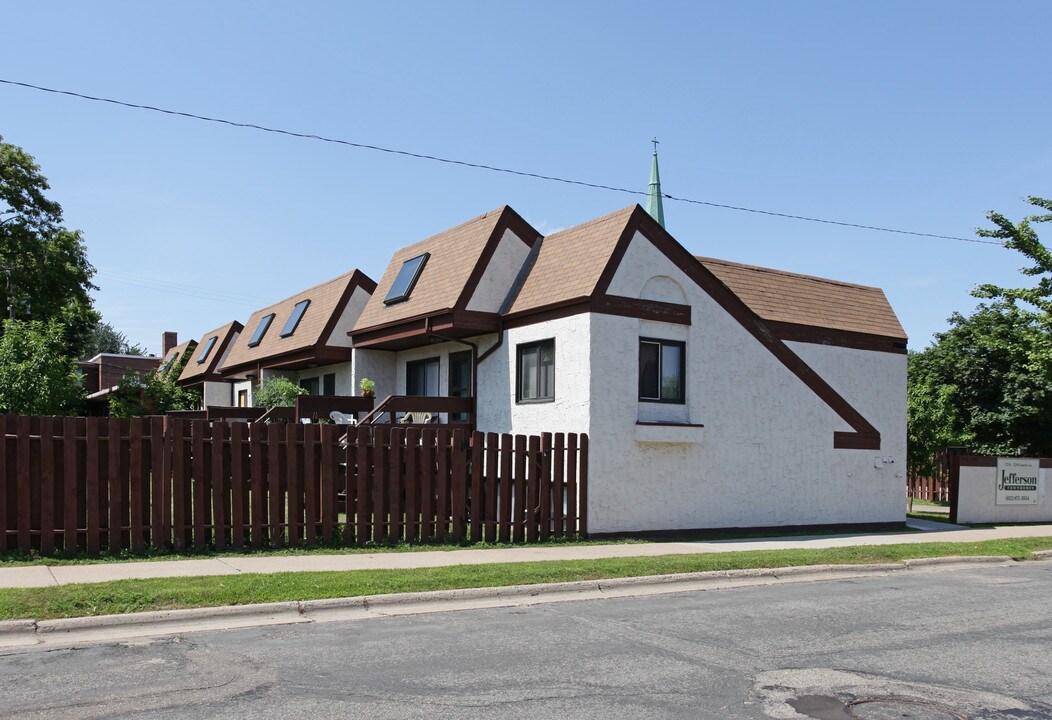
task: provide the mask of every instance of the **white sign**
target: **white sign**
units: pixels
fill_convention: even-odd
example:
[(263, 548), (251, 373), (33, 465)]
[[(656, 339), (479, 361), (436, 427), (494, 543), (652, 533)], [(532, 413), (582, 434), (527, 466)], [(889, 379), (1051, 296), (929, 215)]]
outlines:
[(1000, 505), (1038, 504), (1038, 483), (1040, 471), (1040, 461), (1036, 458), (998, 458), (996, 469), (996, 491), (995, 504)]

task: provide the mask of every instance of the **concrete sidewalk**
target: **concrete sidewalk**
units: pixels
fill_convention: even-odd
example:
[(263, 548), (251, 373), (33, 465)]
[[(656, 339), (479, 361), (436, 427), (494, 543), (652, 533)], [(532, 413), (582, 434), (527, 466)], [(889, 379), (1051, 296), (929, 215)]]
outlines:
[(998, 527), (977, 529), (937, 522), (910, 519), (907, 524), (920, 532), (847, 534), (781, 537), (694, 542), (669, 542), (634, 544), (520, 547), (501, 549), (430, 550), (414, 552), (398, 552), (246, 557), (233, 554), (215, 558), (171, 561), (113, 562), (94, 564), (0, 568), (0, 587), (41, 587), (131, 579), (316, 571), (342, 571), (372, 569), (398, 569), (519, 562), (565, 560), (588, 560), (608, 558), (803, 548), (817, 548), (933, 542), (971, 542), (1018, 537), (1052, 536), (1052, 524)]

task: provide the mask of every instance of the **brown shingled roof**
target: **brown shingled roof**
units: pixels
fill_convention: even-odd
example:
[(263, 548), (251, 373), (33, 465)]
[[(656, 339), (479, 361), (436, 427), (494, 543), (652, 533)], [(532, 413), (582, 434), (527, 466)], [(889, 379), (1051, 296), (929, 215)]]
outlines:
[(612, 213), (545, 237), (530, 272), (509, 309), (509, 315), (591, 295), (637, 205), (633, 205)]
[(882, 289), (698, 256), (699, 261), (733, 292), (754, 312), (764, 320), (863, 333), (905, 340), (906, 336)]
[[(254, 311), (236, 341), (221, 369), (224, 374), (260, 363), (265, 366), (269, 360), (300, 351), (318, 350), (323, 348), (336, 313), (342, 310), (356, 287), (361, 286), (368, 290), (374, 287), (374, 283), (357, 269), (305, 290), (270, 306)], [(282, 330), (297, 303), (308, 298), (310, 302), (293, 334), (287, 337), (281, 337)], [(248, 345), (262, 318), (272, 313), (275, 316), (260, 343), (252, 348)]]
[[(474, 288), (469, 280), (484, 269), (485, 251), (491, 242), (498, 242), (500, 238), (495, 236), (502, 228), (510, 226), (525, 243), (530, 244), (540, 235), (508, 206), (503, 206), (466, 222), (396, 251), (393, 256), (373, 295), (353, 329), (355, 333), (379, 326), (383, 326), (452, 309), (466, 305)], [(405, 261), (426, 252), (430, 254), (408, 299), (386, 306), (384, 301)]]
[[(202, 334), (200, 342), (187, 363), (179, 378), (180, 383), (190, 383), (206, 379), (215, 373), (220, 359), (228, 346), (231, 336), (242, 331), (243, 327), (239, 321), (232, 321), (212, 331)], [(217, 338), (208, 357), (204, 363), (197, 362), (212, 337)]]

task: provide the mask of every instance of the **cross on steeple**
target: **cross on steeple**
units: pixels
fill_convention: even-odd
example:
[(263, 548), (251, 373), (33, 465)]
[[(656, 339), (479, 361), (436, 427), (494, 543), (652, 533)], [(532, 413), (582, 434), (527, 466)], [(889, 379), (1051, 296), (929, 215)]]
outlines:
[(659, 142), (655, 136), (652, 140), (654, 146), (651, 173), (646, 211), (663, 227), (665, 226), (664, 220), (662, 196), (660, 182), (658, 165), (657, 146)]

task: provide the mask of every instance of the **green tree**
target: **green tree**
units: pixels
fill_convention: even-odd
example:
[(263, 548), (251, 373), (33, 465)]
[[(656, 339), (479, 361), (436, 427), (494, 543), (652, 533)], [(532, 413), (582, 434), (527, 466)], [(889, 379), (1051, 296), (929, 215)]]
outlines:
[(9, 320), (4, 322), (4, 331), (0, 341), (0, 412), (27, 415), (58, 415), (75, 413), (86, 394), (75, 364), (70, 358), (64, 355), (65, 343), (64, 329), (60, 322), (53, 320), (48, 322)]
[(129, 417), (164, 414), (170, 411), (191, 410), (200, 407), (201, 395), (199, 391), (182, 388), (177, 381), (196, 347), (192, 341), (181, 355), (174, 356), (165, 364), (146, 373), (129, 372), (124, 375), (117, 388), (109, 397), (109, 412), (111, 417)]
[[(928, 472), (933, 452), (949, 445), (965, 445), (980, 453), (1052, 455), (1052, 316), (1052, 254), (1040, 241), (1033, 224), (1052, 221), (1052, 214), (1031, 215), (1016, 224), (994, 211), (987, 215), (995, 227), (977, 231), (981, 236), (1002, 239), (1006, 248), (1020, 252), (1031, 261), (1020, 272), (1039, 279), (1034, 287), (1006, 288), (991, 284), (980, 285), (972, 294), (984, 300), (971, 315), (953, 314), (948, 331), (936, 334), (934, 346), (910, 356), (908, 392), (910, 472)], [(1028, 203), (1052, 211), (1052, 201), (1030, 196)]]
[(257, 407), (269, 409), (276, 407), (291, 407), (295, 405), (295, 397), (307, 394), (306, 390), (287, 378), (278, 376), (265, 379), (253, 389), (253, 404)]
[(80, 356), (99, 317), (93, 307), (89, 292), (96, 288), (91, 282), (95, 270), (89, 262), (81, 232), (62, 227), (62, 210), (59, 204), (47, 198), (45, 193), (50, 186), (31, 156), (19, 147), (4, 142), (0, 136), (0, 310), (6, 318), (26, 320), (59, 320), (64, 326), (65, 355)]
[(123, 333), (119, 332), (109, 323), (100, 320), (92, 329), (81, 357), (86, 359), (102, 353), (131, 355), (142, 356), (146, 354), (144, 348), (136, 344), (131, 344)]

